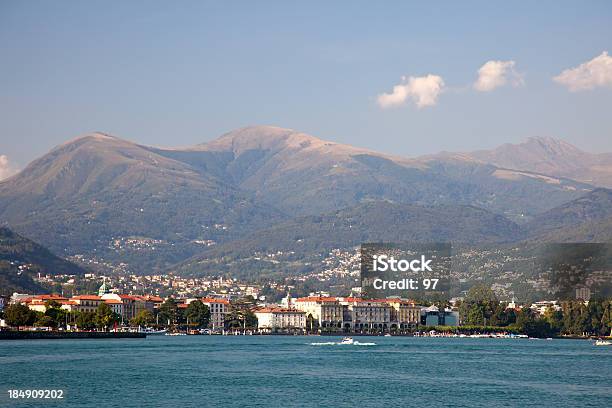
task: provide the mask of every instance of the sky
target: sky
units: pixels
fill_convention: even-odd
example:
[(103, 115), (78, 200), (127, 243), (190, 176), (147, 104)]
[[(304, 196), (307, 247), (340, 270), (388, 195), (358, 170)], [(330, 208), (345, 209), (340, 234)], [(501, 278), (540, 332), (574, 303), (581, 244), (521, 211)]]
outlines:
[(580, 2), (496, 2), (316, 1), (302, 2), (270, 1), (176, 2), (16, 1), (0, 0), (0, 178), (26, 165), (62, 142), (97, 130), (143, 144), (162, 146), (185, 146), (209, 141), (230, 130), (251, 125), (274, 125), (299, 130), (321, 138), (400, 155), (413, 156), (444, 151), (468, 151), (519, 142), (531, 136), (550, 136), (562, 139), (590, 152), (612, 152), (612, 58), (605, 53), (612, 52), (612, 3), (604, 1)]

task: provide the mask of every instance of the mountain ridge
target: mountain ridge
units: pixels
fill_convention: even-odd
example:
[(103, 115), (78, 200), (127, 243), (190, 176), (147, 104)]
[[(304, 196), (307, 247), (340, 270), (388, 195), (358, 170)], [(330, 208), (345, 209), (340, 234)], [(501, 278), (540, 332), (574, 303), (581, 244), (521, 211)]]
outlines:
[[(523, 223), (546, 211), (575, 199), (592, 190), (593, 186), (568, 179), (521, 170), (509, 170), (471, 158), (453, 157), (400, 158), (356, 147), (326, 141), (295, 130), (257, 125), (229, 132), (210, 142), (190, 147), (174, 148), (147, 146), (98, 132), (63, 143), (30, 164), (16, 176), (0, 183), (0, 220), (62, 255), (83, 254), (132, 265), (136, 272), (162, 271), (207, 249), (204, 245), (223, 245), (298, 217), (321, 216), (380, 201), (420, 207), (471, 206)], [(125, 247), (124, 242), (138, 242), (155, 247), (155, 257), (148, 249)], [(437, 216), (427, 213), (433, 223)]]
[(602, 153), (598, 154), (586, 152), (563, 140), (550, 137), (531, 137), (520, 143), (507, 143), (492, 149), (458, 153), (443, 152), (429, 157), (448, 157), (454, 155), (460, 155), (467, 159), (477, 160), (483, 163), (488, 163), (502, 168), (527, 171), (558, 177), (568, 178), (602, 187), (612, 187), (612, 153)]

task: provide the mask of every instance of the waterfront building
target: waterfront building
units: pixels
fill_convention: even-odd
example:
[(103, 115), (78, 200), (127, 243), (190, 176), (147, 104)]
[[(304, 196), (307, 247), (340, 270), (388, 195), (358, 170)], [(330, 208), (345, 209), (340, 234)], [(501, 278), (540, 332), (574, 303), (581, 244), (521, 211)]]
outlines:
[(110, 307), (113, 312), (120, 316), (123, 316), (124, 314), (123, 302), (121, 300), (111, 299), (104, 299), (104, 302)]
[(399, 330), (401, 331), (416, 327), (419, 324), (421, 315), (421, 308), (415, 305), (415, 303), (411, 301), (399, 299), (387, 299), (386, 302), (391, 306), (390, 323), (390, 330)]
[(450, 309), (439, 310), (439, 308), (434, 305), (426, 308), (421, 308), (421, 323), (427, 326), (459, 326), (459, 313)]
[(553, 310), (558, 311), (562, 310), (562, 308), (558, 303), (557, 301), (539, 301), (532, 304), (531, 303), (530, 309), (534, 311), (536, 313), (540, 315), (544, 315), (548, 308), (552, 308)]
[(60, 304), (68, 300), (60, 295), (50, 294), (45, 294), (43, 295), (31, 295), (28, 297), (22, 297), (16, 302), (27, 305), (29, 309), (38, 312), (45, 313), (47, 309), (48, 302), (52, 301), (56, 302)]
[[(106, 293), (100, 298), (106, 301), (110, 300), (122, 302), (122, 307), (117, 306), (117, 310), (121, 310), (122, 323), (126, 323), (137, 315), (140, 311), (145, 310), (153, 311), (153, 303), (142, 299), (142, 297), (130, 295), (111, 293)], [(116, 305), (118, 303), (112, 303)]]
[(311, 322), (316, 321), (317, 325), (322, 329), (328, 329), (326, 328), (341, 330), (343, 326), (344, 318), (343, 306), (342, 306), (337, 298), (329, 297), (310, 296), (296, 299), (295, 304), (296, 309), (300, 310), (305, 312), (307, 320), (309, 321), (308, 327), (311, 331), (314, 325)]
[(392, 308), (386, 300), (351, 298), (341, 298), (339, 302), (347, 308), (346, 319), (343, 325), (344, 329), (348, 331), (363, 332), (381, 332), (390, 330), (391, 320), (391, 310)]
[(34, 295), (26, 294), (22, 294), (15, 292), (14, 292), (10, 298), (9, 303), (13, 304), (16, 303), (23, 303), (22, 300), (34, 297)]
[(202, 303), (206, 305), (210, 311), (210, 326), (213, 330), (220, 329), (224, 328), (225, 317), (229, 311), (229, 302), (227, 299), (217, 298), (213, 298), (205, 297), (201, 299)]
[(267, 332), (269, 333), (281, 331), (302, 333), (306, 327), (306, 313), (303, 311), (295, 309), (289, 309), (278, 307), (263, 307), (265, 308), (256, 309), (254, 312), (258, 320), (258, 330), (261, 332)]
[(356, 331), (361, 332), (406, 330), (419, 324), (421, 310), (413, 302), (397, 298), (383, 299), (366, 299), (351, 297), (341, 298), (331, 297), (309, 296), (295, 300), (295, 308), (306, 312), (307, 328), (312, 331), (313, 319), (321, 331)]
[(70, 299), (76, 305), (70, 310), (76, 310), (80, 312), (96, 312), (99, 305), (105, 301), (99, 296), (95, 295), (78, 295), (74, 296)]
[(144, 303), (145, 301), (145, 308), (150, 311), (152, 312), (157, 309), (158, 309), (161, 304), (163, 303), (164, 299), (158, 296), (152, 295), (146, 295), (142, 296), (138, 296)]

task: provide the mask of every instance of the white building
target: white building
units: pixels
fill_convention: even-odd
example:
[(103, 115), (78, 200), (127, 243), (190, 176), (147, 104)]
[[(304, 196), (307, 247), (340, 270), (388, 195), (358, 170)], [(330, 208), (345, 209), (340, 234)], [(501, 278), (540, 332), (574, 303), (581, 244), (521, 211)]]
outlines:
[(225, 317), (229, 311), (229, 302), (227, 299), (215, 298), (202, 298), (201, 301), (209, 308), (210, 312), (210, 326), (213, 330), (220, 329), (224, 329)]
[(343, 311), (343, 307), (340, 303), (337, 298), (330, 297), (311, 296), (307, 297), (299, 298), (295, 300), (295, 308), (304, 312), (307, 319), (315, 319), (320, 328), (331, 328), (342, 329), (342, 325), (344, 320)]
[(277, 307), (267, 307), (253, 311), (258, 320), (258, 330), (265, 332), (288, 331), (294, 331), (303, 332), (306, 326), (305, 312), (300, 310)]

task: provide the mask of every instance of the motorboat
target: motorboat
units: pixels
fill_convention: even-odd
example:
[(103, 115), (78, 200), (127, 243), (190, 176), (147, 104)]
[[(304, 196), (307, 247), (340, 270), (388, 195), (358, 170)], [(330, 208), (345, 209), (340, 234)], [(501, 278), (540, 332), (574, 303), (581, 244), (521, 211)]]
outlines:
[(165, 329), (160, 330), (156, 330), (153, 328), (145, 328), (140, 330), (140, 333), (144, 333), (148, 335), (161, 335), (166, 333), (168, 331)]
[(612, 341), (607, 340), (603, 340), (599, 339), (600, 340), (596, 340), (594, 344), (596, 346), (608, 346), (612, 345)]
[(338, 344), (345, 345), (350, 345), (354, 344), (354, 341), (352, 337), (344, 337), (340, 343)]

